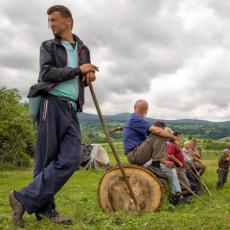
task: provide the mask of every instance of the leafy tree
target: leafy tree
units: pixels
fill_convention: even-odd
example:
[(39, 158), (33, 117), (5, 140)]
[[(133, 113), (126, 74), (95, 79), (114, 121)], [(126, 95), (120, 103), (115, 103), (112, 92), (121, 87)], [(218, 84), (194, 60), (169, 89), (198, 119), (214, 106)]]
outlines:
[(28, 166), (30, 162), (30, 157), (33, 153), (34, 139), (35, 134), (30, 121), (28, 117), (28, 106), (24, 104), (20, 103), (21, 98), (17, 89), (12, 89), (0, 88), (0, 164), (5, 162), (10, 163), (16, 166)]

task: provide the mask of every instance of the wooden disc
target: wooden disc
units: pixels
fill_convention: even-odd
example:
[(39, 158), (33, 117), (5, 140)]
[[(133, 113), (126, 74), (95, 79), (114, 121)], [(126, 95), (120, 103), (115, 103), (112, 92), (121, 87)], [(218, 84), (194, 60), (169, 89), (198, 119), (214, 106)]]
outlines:
[[(100, 206), (103, 210), (107, 212), (118, 211), (135, 211), (136, 209), (133, 201), (130, 197), (128, 188), (121, 173), (120, 169), (117, 165), (108, 169), (101, 178), (99, 184), (97, 193), (98, 197), (98, 201)], [(128, 177), (129, 181), (134, 193), (141, 211), (151, 212), (155, 210), (160, 207), (163, 195), (163, 189), (160, 183), (155, 175), (149, 170), (143, 167), (135, 165), (123, 165), (125, 171)]]

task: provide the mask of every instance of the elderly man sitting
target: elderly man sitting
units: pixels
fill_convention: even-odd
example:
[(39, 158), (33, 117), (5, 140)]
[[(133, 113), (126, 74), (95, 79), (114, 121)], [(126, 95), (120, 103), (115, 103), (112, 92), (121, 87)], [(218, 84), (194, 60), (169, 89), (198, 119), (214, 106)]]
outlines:
[(194, 192), (199, 193), (199, 192), (201, 188), (199, 182), (195, 176), (193, 175), (196, 175), (195, 166), (194, 161), (191, 155), (190, 154), (190, 149), (192, 145), (192, 142), (190, 141), (185, 141), (184, 144), (184, 146), (182, 150), (184, 157), (186, 168), (187, 168), (186, 173), (187, 177), (189, 180), (191, 187)]

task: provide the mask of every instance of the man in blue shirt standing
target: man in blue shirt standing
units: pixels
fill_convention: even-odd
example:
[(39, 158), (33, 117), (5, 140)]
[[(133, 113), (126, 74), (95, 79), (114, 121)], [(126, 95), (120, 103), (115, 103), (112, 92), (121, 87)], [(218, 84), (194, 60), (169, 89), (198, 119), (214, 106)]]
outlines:
[(30, 88), (29, 95), (30, 98), (41, 97), (41, 101), (38, 119), (38, 125), (37, 140), (35, 154), (34, 177), (31, 183), (17, 192), (10, 192), (9, 197), (9, 201), (12, 208), (12, 221), (18, 227), (24, 227), (23, 215), (26, 210), (29, 214), (35, 213), (38, 220), (45, 216), (50, 218), (54, 223), (67, 224), (72, 224), (71, 219), (62, 217), (56, 210), (54, 199), (55, 194), (57, 193), (79, 166), (81, 141), (79, 124), (77, 116), (77, 111), (82, 111), (82, 107), (84, 103), (84, 87), (90, 82), (96, 80), (95, 73), (97, 67), (91, 64), (89, 50), (75, 34), (72, 34), (73, 22), (72, 13), (65, 7), (60, 5), (56, 5), (49, 8), (47, 12), (49, 25), (53, 33), (55, 38), (42, 43), (40, 51), (40, 69), (38, 83)]
[(143, 100), (138, 100), (134, 106), (134, 111), (129, 119), (125, 125), (123, 131), (123, 140), (125, 153), (129, 162), (130, 163), (139, 165), (143, 165), (147, 162), (152, 159), (154, 165), (160, 168), (160, 162), (171, 169), (174, 165), (174, 164), (166, 159), (167, 153), (166, 139), (176, 140), (176, 137), (172, 134), (159, 127), (152, 126), (143, 118), (146, 116), (148, 109), (148, 105), (147, 101)]

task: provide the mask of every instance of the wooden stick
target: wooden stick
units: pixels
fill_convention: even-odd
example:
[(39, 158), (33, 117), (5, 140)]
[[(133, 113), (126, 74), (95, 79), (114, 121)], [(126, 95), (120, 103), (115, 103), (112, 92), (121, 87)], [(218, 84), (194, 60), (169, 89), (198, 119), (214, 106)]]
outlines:
[(191, 165), (195, 171), (198, 177), (199, 177), (203, 184), (210, 197), (212, 197), (212, 194), (209, 190), (206, 184), (202, 178), (197, 171), (195, 167), (191, 164)]
[(206, 189), (203, 183), (200, 179), (197, 174), (193, 172), (191, 168), (188, 166), (186, 162), (185, 163), (186, 168), (187, 168), (192, 174), (200, 183), (205, 190), (206, 190)]
[(89, 82), (89, 87), (94, 103), (101, 123), (101, 125), (107, 140), (110, 146), (115, 158), (120, 169), (126, 183), (129, 191), (130, 192), (129, 194), (134, 203), (137, 212), (140, 213), (141, 211), (139, 207), (134, 193), (132, 188), (130, 184), (127, 176), (119, 158), (115, 148), (109, 134), (107, 130), (106, 125), (104, 121), (102, 113), (100, 109), (100, 107), (95, 94), (93, 87), (91, 82)]
[(116, 128), (109, 130), (110, 137), (112, 134), (113, 133), (117, 131), (122, 131), (123, 129), (123, 127), (116, 127)]
[(205, 201), (204, 201), (196, 194), (186, 185), (180, 180), (179, 179), (180, 184), (188, 190), (186, 191), (188, 191), (194, 196), (202, 202), (203, 204), (208, 205)]

